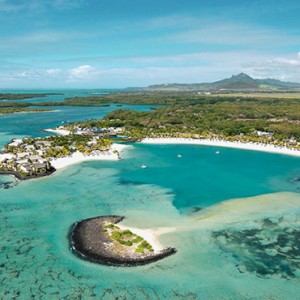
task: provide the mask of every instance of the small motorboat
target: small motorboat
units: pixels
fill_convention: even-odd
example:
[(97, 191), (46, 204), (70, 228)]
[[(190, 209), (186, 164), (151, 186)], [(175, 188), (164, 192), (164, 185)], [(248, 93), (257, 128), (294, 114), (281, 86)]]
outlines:
[(178, 158), (182, 158), (182, 155), (180, 154), (177, 155)]
[(220, 151), (216, 151), (216, 154), (220, 154)]
[(147, 168), (147, 166), (145, 165), (141, 165), (142, 170), (143, 169)]

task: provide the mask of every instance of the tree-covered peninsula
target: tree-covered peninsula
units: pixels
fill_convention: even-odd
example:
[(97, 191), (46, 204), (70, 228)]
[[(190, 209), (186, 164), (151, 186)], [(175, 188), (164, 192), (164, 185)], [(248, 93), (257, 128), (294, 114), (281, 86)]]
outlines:
[(68, 158), (72, 164), (72, 156), (76, 153), (82, 157), (86, 158), (91, 157), (97, 157), (101, 158), (101, 155), (106, 155), (106, 157), (111, 154), (110, 152), (112, 144), (112, 140), (107, 138), (107, 134), (86, 134), (82, 133), (72, 134), (71, 133), (65, 136), (51, 136), (44, 138), (33, 138), (15, 139), (6, 145), (0, 155), (0, 174), (12, 174), (21, 179), (27, 179), (45, 176), (49, 175), (55, 171), (58, 159)]
[(16, 94), (17, 93), (0, 93), (0, 100), (20, 100), (36, 98), (41, 98), (46, 97), (52, 95), (61, 95), (58, 93), (22, 93), (24, 94), (20, 93)]
[[(139, 112), (127, 110), (117, 110), (107, 115), (101, 120), (92, 120), (78, 123), (85, 127), (123, 127), (123, 134), (134, 140), (150, 137), (176, 137), (220, 139), (230, 141), (253, 142), (283, 146), (300, 150), (300, 99), (296, 99), (264, 97), (259, 98), (251, 97), (236, 97), (209, 96), (190, 94), (138, 94), (128, 95), (117, 94), (104, 97), (83, 98), (75, 100), (95, 105), (109, 100), (114, 103), (164, 104), (163, 108), (159, 107), (149, 112)], [(77, 124), (70, 124), (70, 129)]]
[(3, 114), (20, 113), (20, 112), (24, 113), (39, 112), (49, 112), (49, 109), (39, 108), (32, 107), (30, 103), (24, 103), (8, 102), (0, 101), (0, 115)]
[(46, 109), (37, 108), (31, 107), (39, 104), (37, 103), (29, 103), (17, 101), (19, 100), (23, 100), (35, 98), (44, 98), (51, 95), (61, 95), (57, 93), (40, 93), (36, 94), (30, 93), (26, 94), (6, 93), (0, 93), (0, 115), (3, 114), (18, 113), (22, 112), (24, 113), (37, 112), (41, 112), (50, 111)]
[[(223, 140), (260, 143), (299, 149), (300, 133), (300, 99), (298, 95), (293, 93), (280, 95), (269, 93), (253, 94), (249, 93), (227, 94), (177, 93), (159, 93), (136, 92), (132, 93), (119, 93), (102, 96), (78, 97), (67, 99), (63, 102), (45, 102), (36, 104), (30, 103), (21, 103), (11, 106), (1, 103), (0, 110), (13, 111), (23, 110), (27, 111), (34, 110), (33, 105), (46, 106), (56, 105), (75, 106), (90, 106), (90, 107), (116, 104), (120, 105), (124, 104), (153, 105), (153, 110), (149, 112), (142, 112), (118, 110), (107, 115), (101, 120), (94, 120), (76, 123), (81, 127), (92, 128), (99, 128), (122, 127), (123, 135), (135, 140), (147, 137), (178, 137), (219, 139)], [(72, 131), (72, 127), (77, 125), (72, 124), (68, 127)]]

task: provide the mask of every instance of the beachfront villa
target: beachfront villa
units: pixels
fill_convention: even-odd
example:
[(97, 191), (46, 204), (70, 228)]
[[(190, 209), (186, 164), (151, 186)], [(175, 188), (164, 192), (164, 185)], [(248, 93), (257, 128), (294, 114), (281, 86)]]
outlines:
[[(47, 159), (42, 156), (45, 151), (50, 147), (51, 143), (46, 143), (47, 147), (41, 148), (42, 143), (37, 142), (33, 145), (19, 140), (17, 141), (19, 142), (13, 141), (7, 145), (4, 150), (5, 154), (0, 154), (0, 172), (14, 172), (19, 173), (24, 176), (28, 175), (41, 174), (45, 173), (51, 169), (50, 159)], [(39, 149), (39, 152), (35, 151)]]
[(101, 159), (106, 158), (115, 159), (119, 159), (118, 149), (110, 152), (112, 143), (107, 137), (114, 137), (123, 130), (116, 128), (82, 128), (76, 125), (73, 132), (66, 130), (63, 126), (50, 132), (60, 133), (64, 133), (59, 136), (44, 138), (37, 138), (33, 139), (29, 138), (19, 139), (14, 139), (4, 147), (3, 151), (0, 155), (0, 173), (7, 174), (13, 174), (22, 179), (43, 176), (50, 174), (55, 171), (56, 168), (60, 166), (59, 159), (65, 159), (63, 165), (71, 163), (78, 160), (85, 160), (92, 157)]
[(270, 139), (273, 138), (274, 134), (274, 133), (262, 131), (258, 131), (258, 130), (254, 132), (258, 137), (265, 137)]

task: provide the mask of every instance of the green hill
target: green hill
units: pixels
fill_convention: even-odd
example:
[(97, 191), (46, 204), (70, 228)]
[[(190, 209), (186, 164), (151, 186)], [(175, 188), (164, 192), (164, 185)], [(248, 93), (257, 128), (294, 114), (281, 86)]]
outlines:
[(173, 83), (154, 85), (148, 86), (139, 90), (154, 92), (154, 91), (181, 92), (191, 91), (206, 92), (229, 91), (266, 91), (295, 90), (300, 89), (300, 83), (287, 82), (279, 81), (281, 80), (266, 78), (268, 79), (255, 79), (244, 73), (239, 73), (241, 74), (230, 76), (232, 77), (218, 81), (210, 83), (197, 83), (187, 84)]

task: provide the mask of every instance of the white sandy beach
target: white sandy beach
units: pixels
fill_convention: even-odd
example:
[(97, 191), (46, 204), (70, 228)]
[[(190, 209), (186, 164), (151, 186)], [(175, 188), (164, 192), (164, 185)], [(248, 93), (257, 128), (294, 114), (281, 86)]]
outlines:
[(266, 152), (282, 154), (287, 155), (291, 155), (300, 157), (300, 151), (291, 149), (284, 147), (279, 147), (272, 145), (268, 145), (256, 143), (252, 143), (234, 142), (218, 140), (200, 139), (176, 138), (145, 138), (140, 142), (147, 144), (182, 144), (199, 145), (203, 145), (220, 147), (235, 148), (247, 150), (261, 151)]
[(164, 249), (164, 248), (159, 241), (158, 238), (160, 235), (171, 232), (176, 230), (176, 228), (170, 227), (166, 227), (151, 229), (142, 229), (131, 227), (121, 225), (118, 223), (119, 224), (115, 224), (122, 230), (130, 230), (131, 232), (140, 236), (149, 243), (152, 247), (154, 251), (154, 253), (157, 253)]
[(56, 133), (54, 134), (65, 136), (70, 134), (70, 131), (69, 130), (56, 128), (57, 129), (44, 129), (45, 132)]
[[(106, 152), (102, 152), (92, 155), (85, 155), (78, 151), (74, 152), (71, 156), (60, 158), (58, 158), (51, 160), (51, 164), (56, 170), (61, 169), (67, 167), (71, 165), (76, 164), (87, 161), (100, 160), (119, 160), (119, 155), (117, 154), (120, 153), (126, 148), (130, 146), (118, 144), (113, 144), (111, 150), (110, 150)], [(119, 153), (113, 153), (116, 149)]]

